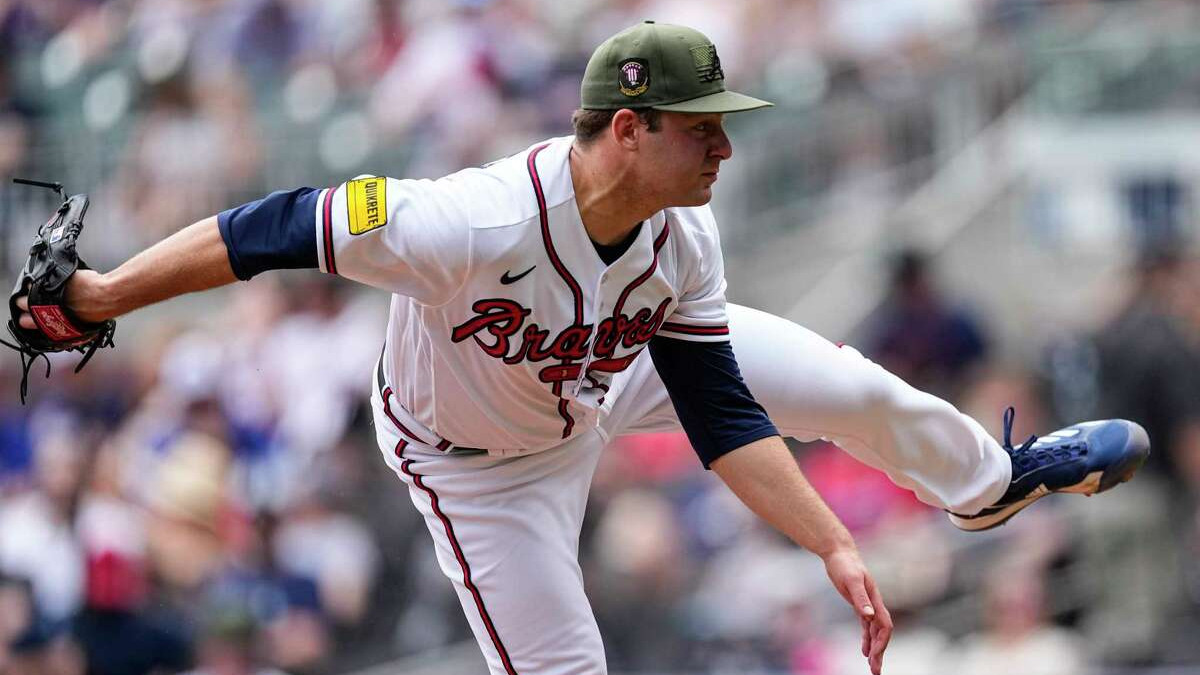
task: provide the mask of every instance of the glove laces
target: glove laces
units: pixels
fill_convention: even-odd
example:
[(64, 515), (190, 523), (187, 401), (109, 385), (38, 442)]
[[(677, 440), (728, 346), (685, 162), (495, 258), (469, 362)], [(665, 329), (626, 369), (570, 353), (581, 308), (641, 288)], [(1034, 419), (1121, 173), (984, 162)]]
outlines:
[[(18, 352), (22, 362), (22, 377), (20, 385), (20, 395), (22, 404), (26, 404), (29, 377), (33, 366), (39, 357), (45, 361), (45, 378), (49, 378), (51, 373), (51, 363), (45, 352), (22, 345), (14, 324), (11, 319), (6, 326), (15, 343), (11, 343), (1, 338), (0, 343)], [(80, 372), (99, 348), (114, 347), (115, 323), (110, 321), (93, 339), (84, 345), (77, 346), (63, 351), (77, 351), (85, 354), (74, 370), (75, 374)]]

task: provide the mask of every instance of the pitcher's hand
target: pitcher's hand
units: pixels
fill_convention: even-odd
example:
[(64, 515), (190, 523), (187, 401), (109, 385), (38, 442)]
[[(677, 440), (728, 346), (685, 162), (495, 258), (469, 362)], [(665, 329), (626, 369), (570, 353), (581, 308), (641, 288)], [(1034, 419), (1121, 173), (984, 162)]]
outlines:
[[(68, 279), (65, 297), (67, 305), (77, 317), (84, 321), (95, 322), (110, 318), (92, 308), (100, 305), (102, 291), (100, 282), (102, 276), (98, 271), (87, 269), (79, 269)], [(17, 306), (21, 311), (18, 322), (22, 328), (37, 330), (37, 326), (29, 312), (27, 296), (20, 296), (15, 301)]]
[(881, 675), (883, 655), (893, 631), (892, 619), (880, 596), (874, 581), (867, 570), (855, 548), (841, 548), (824, 557), (827, 575), (839, 593), (852, 607), (859, 618), (863, 629), (862, 653), (867, 659), (873, 675)]

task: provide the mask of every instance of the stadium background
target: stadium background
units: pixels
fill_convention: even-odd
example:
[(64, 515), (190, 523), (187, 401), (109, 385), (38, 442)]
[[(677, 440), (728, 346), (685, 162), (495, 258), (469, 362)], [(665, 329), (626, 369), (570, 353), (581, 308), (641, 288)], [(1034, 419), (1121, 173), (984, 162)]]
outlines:
[[(727, 75), (737, 88), (778, 102), (775, 110), (728, 119), (736, 149), (714, 198), (727, 252), (731, 299), (782, 314), (832, 338), (849, 342), (918, 385), (947, 397), (998, 434), (1003, 407), (1017, 406), (1017, 437), (1080, 419), (1121, 414), (1148, 426), (1156, 452), (1137, 480), (1100, 499), (1051, 498), (998, 532), (969, 536), (829, 445), (795, 446), (806, 473), (855, 533), (898, 622), (885, 673), (1200, 673), (1200, 267), (1196, 253), (1200, 152), (1200, 5), (1184, 0), (1105, 2), (1082, 0), (337, 0), (0, 0), (0, 270), (11, 280), (35, 229), (55, 205), (50, 193), (8, 184), (11, 175), (63, 182), (93, 199), (81, 250), (101, 270), (198, 218), (279, 188), (332, 184), (361, 173), (430, 177), (502, 156), (545, 136), (567, 134), (587, 53), (606, 36), (645, 17), (697, 26), (717, 42)], [(75, 356), (57, 359), (50, 381), (35, 366), (30, 404), (19, 405), (17, 354), (0, 357), (0, 673), (127, 673), (195, 667), (214, 675), (243, 656), (290, 673), (483, 673), (482, 662), (403, 487), (378, 459), (363, 406), (387, 308), (384, 294), (310, 273), (281, 273), (141, 311), (120, 321), (116, 348), (71, 376)], [(866, 673), (848, 611), (829, 589), (819, 561), (766, 530), (700, 466), (679, 436), (630, 438), (607, 453), (595, 481), (580, 554), (614, 673)]]

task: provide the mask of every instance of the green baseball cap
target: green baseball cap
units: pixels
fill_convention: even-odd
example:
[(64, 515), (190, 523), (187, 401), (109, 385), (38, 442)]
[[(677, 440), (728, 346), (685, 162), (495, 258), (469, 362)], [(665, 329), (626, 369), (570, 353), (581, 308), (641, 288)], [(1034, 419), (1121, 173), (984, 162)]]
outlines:
[(647, 20), (610, 37), (594, 51), (587, 65), (581, 87), (581, 108), (591, 110), (611, 110), (648, 107), (660, 110), (689, 113), (724, 113), (751, 110), (774, 105), (766, 101), (726, 90), (722, 68), (715, 47), (709, 39), (694, 29)]

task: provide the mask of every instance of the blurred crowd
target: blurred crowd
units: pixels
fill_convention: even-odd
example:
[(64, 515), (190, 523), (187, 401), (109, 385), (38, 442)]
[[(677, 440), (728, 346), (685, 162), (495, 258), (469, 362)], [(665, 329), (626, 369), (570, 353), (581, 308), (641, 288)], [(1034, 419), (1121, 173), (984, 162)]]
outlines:
[[(427, 534), (402, 485), (378, 457), (365, 400), (386, 314), (385, 299), (307, 272), (265, 276), (221, 292), (222, 306), (200, 316), (158, 321), (71, 375), (77, 354), (55, 359), (49, 381), (35, 368), (29, 405), (18, 403), (16, 357), (0, 360), (0, 674), (195, 673), (340, 673), (470, 639), (456, 597), (438, 569)], [(1017, 406), (1016, 439), (1071, 421), (1060, 409), (1081, 376), (1101, 393), (1089, 415), (1119, 414), (1145, 423), (1156, 442), (1154, 458), (1134, 482), (1099, 500), (1059, 499), (1041, 503), (996, 535), (961, 535), (937, 512), (829, 444), (794, 446), (805, 473), (856, 535), (900, 625), (887, 659), (890, 673), (1010, 673), (1085, 674), (1091, 667), (1200, 662), (1194, 636), (1200, 621), (1200, 406), (1195, 395), (1200, 378), (1200, 260), (1167, 252), (1145, 257), (1129, 275), (1129, 297), (1118, 314), (1073, 346), (1092, 369), (1056, 378), (1052, 370), (996, 361), (986, 317), (975, 316), (941, 287), (930, 259), (911, 250), (895, 259), (893, 298), (865, 327), (856, 345), (910, 381), (948, 397), (999, 436), (1001, 409)], [(620, 439), (605, 455), (595, 478), (580, 553), (613, 672), (722, 672), (833, 675), (861, 672), (854, 625), (815, 557), (797, 549), (750, 514), (711, 473), (703, 471), (682, 434), (657, 434)]]
[[(365, 402), (386, 316), (386, 299), (310, 273), (268, 275), (204, 297), (186, 316), (163, 314), (72, 375), (76, 355), (52, 359), (52, 380), (35, 364), (29, 405), (19, 403), (17, 356), (0, 357), (0, 674), (338, 673), (468, 639), (468, 628), (405, 489), (378, 458)], [(584, 62), (594, 44), (645, 17), (694, 25), (715, 39), (728, 77), (792, 110), (818, 109), (847, 94), (889, 105), (917, 79), (943, 73), (955, 48), (984, 34), (1019, 30), (1047, 10), (1087, 13), (1103, 2), (1032, 0), (584, 0), (554, 3), (531, 0), (0, 0), (0, 174), (62, 180), (91, 193), (104, 233), (85, 235), (89, 261), (102, 268), (196, 219), (277, 188), (337, 182), (364, 170), (406, 176), (434, 175), (493, 159), (545, 135), (567, 132)], [(1079, 673), (1095, 666), (1200, 662), (1200, 366), (1200, 262), (1172, 240), (1175, 229), (1146, 239), (1121, 310), (1068, 343), (1045, 346), (1045, 363), (1012, 363), (993, 349), (995, 317), (974, 315), (940, 285), (932, 261), (917, 250), (896, 256), (891, 298), (854, 341), (864, 352), (914, 384), (950, 399), (998, 435), (1003, 407), (1017, 406), (1016, 439), (1085, 417), (1124, 416), (1146, 424), (1156, 445), (1152, 461), (1138, 480), (1078, 512), (1068, 500), (1048, 500), (997, 534), (962, 538), (935, 512), (827, 443), (794, 447), (807, 475), (859, 538), (901, 626), (887, 659), (890, 673)], [(833, 674), (862, 672), (852, 625), (818, 561), (763, 527), (699, 463), (681, 435), (654, 435), (621, 440), (605, 455), (595, 480), (580, 553), (613, 670)], [(865, 137), (848, 139), (831, 165), (850, 177), (870, 163), (903, 164), (931, 143), (925, 126), (904, 124), (882, 151)], [(16, 225), (44, 221), (45, 203), (22, 201), (0, 186), (4, 267), (18, 259), (28, 234)]]
[[(371, 366), (378, 353), (384, 313), (378, 305), (346, 298), (345, 288), (311, 279), (255, 281), (234, 293), (224, 311), (207, 316), (203, 326), (160, 322), (111, 359), (100, 359), (76, 376), (68, 376), (71, 359), (54, 359), (55, 379), (36, 383), (37, 394), (27, 407), (18, 404), (13, 388), (5, 386), (0, 451), (0, 610), (0, 673), (120, 673), (179, 672), (194, 667), (205, 673), (243, 673), (236, 667), (270, 664), (296, 672), (315, 672), (345, 654), (351, 663), (368, 655), (361, 642), (386, 629), (374, 622), (395, 608), (383, 605), (384, 544), (393, 567), (404, 558), (403, 541), (418, 533), (400, 490), (373, 460), (362, 409)], [(4, 383), (17, 382), (15, 363), (4, 361)]]
[[(979, 35), (1014, 33), (1050, 11), (1088, 16), (1105, 2), (1053, 0), (605, 0), (342, 0), (2, 0), (0, 15), (0, 175), (26, 174), (59, 180), (94, 197), (93, 217), (110, 233), (93, 256), (113, 260), (215, 210), (284, 186), (330, 184), (365, 170), (412, 177), (433, 176), (495, 159), (546, 135), (567, 133), (586, 56), (603, 38), (646, 17), (692, 24), (719, 44), (723, 68), (738, 87), (779, 102), (773, 123), (795, 130), (804, 119), (821, 128), (797, 163), (804, 171), (773, 168), (777, 180), (761, 190), (794, 194), (807, 186), (867, 179), (883, 167), (930, 157), (950, 129), (936, 130), (926, 86), (960, 71)], [(985, 121), (1012, 99), (1014, 87), (1000, 82), (981, 94)], [(4, 220), (36, 223), (9, 192)], [(853, 127), (822, 128), (817, 118), (865, 117)]]

